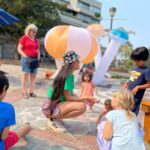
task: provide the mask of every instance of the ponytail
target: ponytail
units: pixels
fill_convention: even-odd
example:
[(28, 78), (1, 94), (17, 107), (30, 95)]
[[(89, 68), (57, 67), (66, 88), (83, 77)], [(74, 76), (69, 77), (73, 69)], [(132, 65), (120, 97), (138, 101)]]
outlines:
[(133, 115), (131, 111), (128, 109), (127, 112), (127, 117), (130, 121), (131, 120), (133, 119)]
[(57, 99), (61, 98), (61, 96), (63, 96), (64, 87), (65, 83), (65, 81), (67, 77), (70, 73), (72, 68), (72, 64), (66, 64), (65, 66), (64, 64), (58, 74), (54, 80), (53, 85), (53, 92), (51, 98), (52, 101), (59, 100)]

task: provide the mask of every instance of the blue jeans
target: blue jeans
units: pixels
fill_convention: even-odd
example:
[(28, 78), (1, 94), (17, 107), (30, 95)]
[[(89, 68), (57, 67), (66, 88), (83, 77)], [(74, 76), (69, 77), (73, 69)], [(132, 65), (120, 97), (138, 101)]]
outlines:
[(21, 62), (22, 72), (29, 74), (37, 74), (37, 68), (30, 68), (27, 61), (27, 58), (21, 57)]

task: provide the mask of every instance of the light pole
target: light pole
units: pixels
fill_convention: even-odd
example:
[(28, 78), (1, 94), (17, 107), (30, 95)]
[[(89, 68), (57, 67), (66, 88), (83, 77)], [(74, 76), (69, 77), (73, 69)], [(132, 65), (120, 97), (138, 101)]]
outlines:
[(113, 22), (113, 17), (115, 16), (116, 12), (116, 8), (115, 7), (111, 7), (109, 10), (109, 14), (111, 18), (110, 26), (110, 30), (112, 30)]
[[(115, 7), (111, 7), (109, 10), (109, 16), (111, 17), (110, 22), (110, 26), (109, 31), (113, 30), (112, 29), (113, 23), (113, 17), (115, 16), (116, 12), (116, 8)], [(109, 38), (109, 43), (111, 39), (110, 40), (110, 35)]]
[[(110, 22), (110, 27), (109, 31), (111, 31), (113, 26), (113, 19), (116, 13), (116, 8), (115, 7), (111, 7), (109, 10), (109, 16), (111, 17)], [(114, 63), (115, 61), (115, 66), (117, 66), (116, 61), (116, 56), (114, 60), (115, 60)], [(110, 36), (109, 35), (109, 44), (111, 40)]]

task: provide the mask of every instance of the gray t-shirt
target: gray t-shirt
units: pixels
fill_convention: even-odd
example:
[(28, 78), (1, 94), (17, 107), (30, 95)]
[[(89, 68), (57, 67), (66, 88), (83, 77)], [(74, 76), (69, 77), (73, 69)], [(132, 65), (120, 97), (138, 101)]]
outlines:
[(145, 147), (144, 143), (143, 138), (140, 133), (140, 130), (138, 126), (138, 122), (137, 118), (134, 113), (133, 116), (134, 116), (132, 120), (130, 120), (127, 118), (126, 111), (124, 110), (115, 110), (108, 112), (106, 115), (106, 119), (108, 119), (111, 123), (113, 127), (112, 147), (112, 150), (146, 150)]

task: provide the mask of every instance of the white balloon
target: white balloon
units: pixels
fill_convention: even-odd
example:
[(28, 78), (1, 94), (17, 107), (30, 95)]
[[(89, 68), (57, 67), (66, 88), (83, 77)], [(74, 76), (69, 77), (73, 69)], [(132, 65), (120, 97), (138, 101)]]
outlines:
[(97, 69), (94, 74), (93, 78), (93, 82), (97, 85), (101, 83), (104, 79), (104, 77), (106, 73), (114, 58), (117, 53), (120, 46), (123, 41), (121, 38), (116, 37), (112, 37), (111, 41), (106, 50)]
[(95, 69), (97, 69), (101, 61), (102, 57), (102, 55), (100, 43), (100, 38), (97, 37), (96, 39), (98, 44), (98, 51), (96, 55), (94, 60), (95, 64)]
[(82, 62), (81, 64), (80, 62), (80, 67), (78, 71), (77, 69), (74, 73), (74, 82), (77, 83), (79, 81), (81, 81), (80, 74), (79, 76), (80, 71), (83, 66)]
[(72, 50), (74, 51), (80, 56), (81, 60), (88, 56), (89, 52), (90, 53), (92, 45), (91, 33), (87, 30), (83, 28), (76, 27), (70, 26), (69, 29), (68, 33), (67, 46), (67, 51)]

